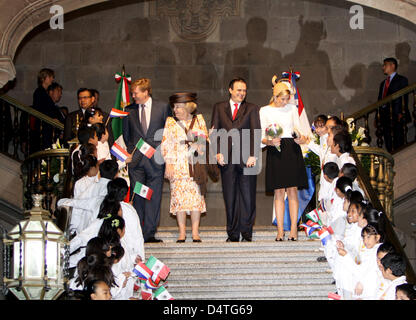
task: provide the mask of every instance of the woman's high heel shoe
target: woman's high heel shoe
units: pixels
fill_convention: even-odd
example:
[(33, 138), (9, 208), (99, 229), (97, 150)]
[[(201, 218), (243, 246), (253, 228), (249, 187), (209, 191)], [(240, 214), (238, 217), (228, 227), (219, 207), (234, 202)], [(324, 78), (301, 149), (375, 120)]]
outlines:
[(283, 238), (276, 238), (275, 241), (283, 241)]
[(175, 242), (178, 243), (184, 243), (186, 239), (186, 236), (185, 239), (179, 239)]

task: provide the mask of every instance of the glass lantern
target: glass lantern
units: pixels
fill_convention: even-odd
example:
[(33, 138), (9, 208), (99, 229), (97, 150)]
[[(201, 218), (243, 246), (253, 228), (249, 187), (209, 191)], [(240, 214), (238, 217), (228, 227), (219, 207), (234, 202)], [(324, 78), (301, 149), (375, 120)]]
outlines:
[(66, 254), (68, 247), (68, 242), (65, 237), (63, 232), (54, 224), (50, 217), (49, 211), (43, 209), (41, 205), (43, 196), (38, 194), (32, 195), (34, 206), (31, 210), (25, 211), (25, 220), (22, 221), (11, 230), (3, 240), (3, 262), (4, 284), (19, 300), (52, 300), (56, 299), (63, 293), (67, 283), (66, 273), (64, 271), (64, 265), (67, 259)]

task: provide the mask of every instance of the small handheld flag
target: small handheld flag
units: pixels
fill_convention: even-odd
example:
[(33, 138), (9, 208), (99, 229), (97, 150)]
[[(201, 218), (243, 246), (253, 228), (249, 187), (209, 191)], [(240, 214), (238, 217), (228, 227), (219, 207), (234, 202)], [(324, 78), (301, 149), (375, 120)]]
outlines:
[(128, 116), (129, 112), (126, 112), (118, 109), (112, 108), (112, 110), (111, 110), (109, 115), (111, 118), (116, 117), (124, 117)]
[(153, 256), (150, 256), (147, 262), (146, 263), (147, 267), (153, 272), (152, 279), (152, 280), (156, 282), (158, 278), (162, 280), (166, 280), (170, 272), (170, 269), (164, 264), (159, 260)]
[(129, 153), (116, 143), (114, 143), (110, 150), (111, 154), (112, 154), (119, 160), (123, 162), (125, 162), (129, 155)]
[(162, 286), (154, 292), (154, 296), (156, 300), (174, 300), (174, 299), (165, 287)]
[(153, 294), (152, 289), (147, 288), (146, 286), (146, 282), (145, 280), (141, 280), (140, 282), (141, 288), (141, 292), (142, 300), (152, 300), (152, 296)]
[(149, 200), (150, 200), (152, 196), (153, 190), (148, 187), (144, 185), (139, 182), (136, 182), (136, 184), (134, 188), (134, 193), (138, 194), (140, 196)]
[(315, 209), (310, 212), (306, 214), (306, 218), (307, 217), (312, 221), (321, 225), (322, 225), (322, 223), (320, 217), (320, 213), (322, 213), (323, 212), (319, 209)]
[(143, 154), (148, 158), (150, 159), (153, 155), (155, 153), (155, 149), (147, 143), (141, 138), (137, 144), (136, 143), (136, 148)]
[(137, 264), (133, 270), (134, 273), (142, 280), (146, 280), (153, 275), (153, 271), (148, 268), (148, 266), (142, 262), (138, 264)]
[(325, 246), (330, 238), (331, 238), (331, 236), (328, 231), (327, 228), (322, 228), (322, 229), (318, 231), (319, 238), (321, 239), (323, 245)]
[(328, 294), (328, 298), (332, 300), (341, 300), (341, 296), (335, 293), (332, 293), (332, 292)]

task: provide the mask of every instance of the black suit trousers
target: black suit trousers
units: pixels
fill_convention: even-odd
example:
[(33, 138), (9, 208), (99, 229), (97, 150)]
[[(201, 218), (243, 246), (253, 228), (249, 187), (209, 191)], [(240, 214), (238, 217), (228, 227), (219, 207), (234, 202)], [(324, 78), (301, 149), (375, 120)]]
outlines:
[[(160, 209), (164, 176), (164, 166), (162, 166), (155, 164), (154, 159), (149, 159), (143, 156), (139, 163), (135, 166), (134, 170), (129, 169), (129, 177), (131, 182), (140, 182), (154, 191), (150, 200), (145, 199), (137, 194), (134, 195), (133, 206), (136, 210), (140, 219), (144, 240), (146, 241), (155, 235), (160, 218)], [(130, 185), (132, 196), (135, 185)]]
[(245, 238), (252, 238), (252, 231), (256, 214), (256, 191), (257, 175), (243, 175), (243, 167), (239, 164), (228, 164), (221, 168), (222, 187), (226, 210), (227, 232), (229, 238), (233, 240), (239, 240), (240, 234)]

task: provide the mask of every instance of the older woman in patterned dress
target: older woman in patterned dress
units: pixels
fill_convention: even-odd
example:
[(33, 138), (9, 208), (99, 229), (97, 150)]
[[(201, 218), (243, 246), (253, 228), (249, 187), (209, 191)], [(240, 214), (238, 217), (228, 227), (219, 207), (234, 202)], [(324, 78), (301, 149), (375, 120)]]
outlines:
[(200, 213), (206, 212), (206, 206), (204, 197), (201, 193), (200, 187), (194, 180), (190, 174), (190, 161), (194, 154), (192, 148), (199, 150), (201, 152), (197, 144), (193, 140), (194, 134), (208, 136), (205, 120), (201, 114), (196, 115), (196, 93), (176, 93), (170, 97), (170, 102), (173, 109), (174, 116), (167, 118), (165, 125), (161, 148), (162, 154), (166, 163), (165, 176), (170, 182), (171, 195), (170, 208), (170, 213), (176, 216), (179, 229), (179, 236), (177, 242), (181, 243), (185, 242), (186, 236), (186, 221), (187, 215), (191, 216), (193, 242), (201, 242), (199, 234)]

